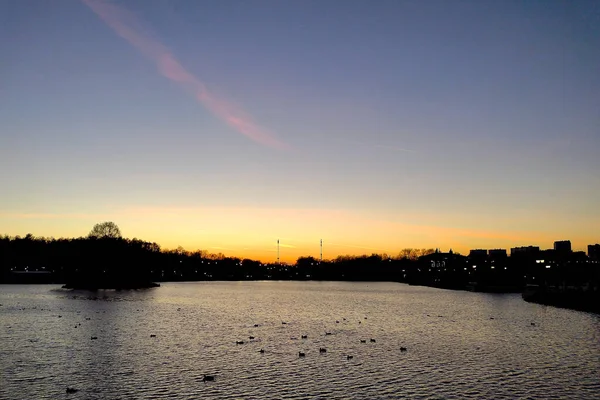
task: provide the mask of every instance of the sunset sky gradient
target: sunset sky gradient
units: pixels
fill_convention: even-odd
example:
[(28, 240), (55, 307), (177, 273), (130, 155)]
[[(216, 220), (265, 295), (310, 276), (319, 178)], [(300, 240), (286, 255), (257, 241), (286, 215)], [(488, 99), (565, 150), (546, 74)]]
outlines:
[(600, 241), (600, 2), (592, 0), (438, 1), (287, 1), (81, 0), (65, 1), (25, 0), (0, 3), (0, 234), (66, 237), (85, 236), (96, 222), (113, 220), (127, 236), (156, 242), (167, 248), (181, 247), (265, 260), (275, 260), (277, 239), (281, 240), (282, 260), (292, 261), (301, 255), (317, 255), (323, 238), (326, 259), (342, 254), (393, 253), (407, 247), (438, 247), (467, 253), (470, 248), (508, 248), (520, 245), (551, 247), (554, 240), (570, 239), (577, 250)]

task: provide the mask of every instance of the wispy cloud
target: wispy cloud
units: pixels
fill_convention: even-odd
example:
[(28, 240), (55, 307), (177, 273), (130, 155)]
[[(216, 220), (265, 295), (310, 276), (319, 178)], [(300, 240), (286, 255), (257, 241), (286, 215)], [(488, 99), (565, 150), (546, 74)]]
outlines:
[(139, 51), (157, 64), (158, 71), (166, 78), (177, 83), (184, 89), (189, 92), (212, 113), (238, 132), (263, 145), (280, 149), (287, 149), (288, 145), (279, 140), (267, 130), (257, 125), (247, 113), (215, 95), (208, 90), (205, 84), (190, 72), (184, 68), (168, 48), (142, 28), (142, 23), (129, 11), (112, 3), (101, 0), (81, 0), (90, 8), (111, 28), (120, 36), (126, 40)]

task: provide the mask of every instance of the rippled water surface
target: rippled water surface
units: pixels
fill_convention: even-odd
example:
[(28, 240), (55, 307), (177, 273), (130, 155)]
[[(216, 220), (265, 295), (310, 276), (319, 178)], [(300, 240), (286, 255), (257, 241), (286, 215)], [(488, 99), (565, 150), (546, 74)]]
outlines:
[[(77, 292), (59, 289), (55, 286), (0, 286), (0, 399), (218, 399), (251, 398), (288, 399), (479, 398), (600, 399), (600, 316), (526, 303), (517, 295), (496, 295), (443, 290), (392, 283), (287, 282), (212, 282), (208, 283), (168, 283), (159, 288), (142, 291)], [(215, 376), (215, 382), (201, 382), (205, 373)], [(68, 386), (79, 390), (73, 394), (65, 394)]]

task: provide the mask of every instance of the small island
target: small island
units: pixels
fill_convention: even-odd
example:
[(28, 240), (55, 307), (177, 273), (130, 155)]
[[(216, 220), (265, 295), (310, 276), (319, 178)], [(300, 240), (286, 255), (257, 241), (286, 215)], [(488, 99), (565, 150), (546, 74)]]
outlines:
[(90, 290), (104, 290), (108, 289), (121, 290), (134, 290), (158, 287), (161, 285), (152, 281), (148, 270), (144, 265), (144, 259), (138, 257), (134, 243), (123, 239), (119, 227), (113, 222), (103, 222), (95, 225), (85, 240), (81, 241), (81, 259), (86, 260), (79, 265), (74, 265), (65, 272), (65, 284), (61, 287), (65, 289)]
[(67, 289), (88, 290), (92, 291), (112, 289), (117, 290), (134, 290), (151, 288), (156, 287), (160, 287), (160, 284), (152, 282), (113, 282), (109, 281), (99, 282), (74, 281), (62, 286), (63, 289)]

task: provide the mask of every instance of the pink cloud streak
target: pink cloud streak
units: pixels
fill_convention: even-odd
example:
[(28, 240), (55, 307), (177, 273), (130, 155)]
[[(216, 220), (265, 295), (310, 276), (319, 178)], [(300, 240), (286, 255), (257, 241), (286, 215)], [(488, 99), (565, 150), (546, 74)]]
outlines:
[(145, 32), (140, 22), (131, 12), (116, 5), (102, 0), (81, 0), (111, 28), (120, 36), (127, 41), (139, 51), (157, 64), (158, 71), (166, 78), (177, 83), (187, 91), (190, 91), (199, 102), (212, 113), (238, 132), (263, 145), (279, 149), (287, 149), (288, 145), (282, 142), (269, 132), (256, 124), (248, 114), (210, 92), (202, 81), (185, 69), (173, 55), (168, 48)]

